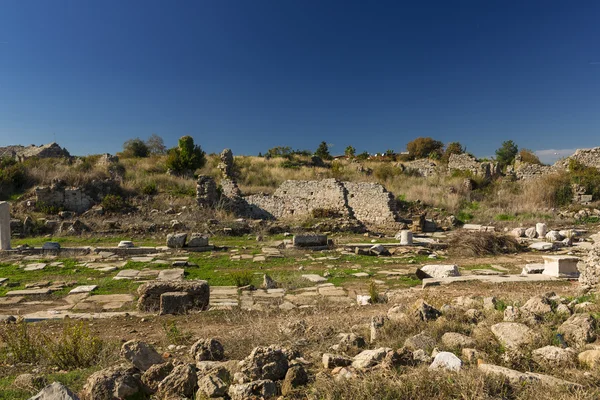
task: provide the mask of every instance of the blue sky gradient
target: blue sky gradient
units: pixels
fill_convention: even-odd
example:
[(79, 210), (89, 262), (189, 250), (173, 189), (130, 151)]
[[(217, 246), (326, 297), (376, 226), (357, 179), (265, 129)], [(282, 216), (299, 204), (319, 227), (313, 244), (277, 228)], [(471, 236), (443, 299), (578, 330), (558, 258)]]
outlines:
[(190, 134), (208, 153), (231, 147), (235, 154), (256, 154), (276, 145), (314, 150), (323, 139), (332, 145), (332, 153), (341, 153), (350, 143), (360, 151), (404, 150), (407, 142), (419, 136), (430, 136), (444, 142), (459, 141), (477, 156), (492, 156), (503, 140), (512, 139), (521, 147), (544, 151), (544, 158), (567, 149), (598, 146), (600, 119), (600, 2), (532, 1), (435, 1), (413, 2), (390, 1), (262, 0), (175, 1), (137, 0), (5, 0), (0, 2), (0, 145), (57, 142), (77, 155), (120, 151), (124, 140), (136, 137), (144, 139), (155, 133), (163, 137), (168, 146), (174, 146), (181, 135)]

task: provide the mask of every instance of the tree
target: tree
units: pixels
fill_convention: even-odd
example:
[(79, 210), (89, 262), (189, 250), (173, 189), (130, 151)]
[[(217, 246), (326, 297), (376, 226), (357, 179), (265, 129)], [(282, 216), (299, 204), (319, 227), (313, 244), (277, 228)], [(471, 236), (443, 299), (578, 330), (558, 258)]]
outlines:
[(148, 147), (144, 141), (139, 138), (134, 138), (136, 139), (131, 139), (126, 141), (123, 145), (123, 152), (122, 154), (126, 157), (146, 157), (149, 155), (149, 151)]
[(501, 147), (496, 150), (496, 160), (501, 167), (507, 166), (513, 162), (518, 152), (518, 147), (512, 140), (508, 140), (503, 142)]
[(355, 149), (353, 146), (350, 145), (346, 147), (345, 151), (345, 155), (350, 158), (354, 157), (355, 155), (356, 150)]
[(178, 142), (178, 147), (173, 148), (168, 151), (167, 160), (166, 164), (169, 169), (181, 175), (190, 175), (197, 169), (202, 167), (206, 162), (205, 152), (204, 152), (199, 145), (195, 145), (192, 136), (182, 136)]
[(527, 149), (521, 149), (518, 154), (522, 162), (527, 163), (533, 164), (544, 165), (543, 164), (537, 155), (534, 154), (531, 150)]
[(407, 148), (409, 155), (411, 159), (430, 158), (439, 158), (442, 154), (442, 150), (444, 146), (442, 142), (433, 139), (429, 137), (420, 137), (415, 139), (407, 144)]
[(146, 141), (146, 145), (148, 149), (150, 154), (155, 155), (161, 155), (166, 154), (167, 150), (167, 149), (162, 138), (156, 134), (152, 134), (150, 138)]
[(363, 153), (358, 154), (357, 158), (361, 160), (367, 160), (370, 156), (370, 155), (367, 151), (361, 152)]
[(324, 141), (322, 142), (321, 142), (314, 154), (315, 155), (320, 158), (325, 160), (329, 160), (333, 158), (332, 157), (329, 152), (327, 143)]
[(462, 143), (456, 142), (452, 142), (447, 145), (443, 155), (442, 160), (447, 163), (449, 159), (452, 154), (462, 154), (466, 151), (465, 150), (461, 144)]

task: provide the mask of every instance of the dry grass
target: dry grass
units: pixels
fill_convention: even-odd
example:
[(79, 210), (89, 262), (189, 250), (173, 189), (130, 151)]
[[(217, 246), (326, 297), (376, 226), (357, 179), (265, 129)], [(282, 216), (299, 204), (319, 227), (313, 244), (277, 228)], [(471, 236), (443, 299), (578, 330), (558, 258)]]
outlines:
[(502, 234), (498, 234), (491, 232), (461, 232), (450, 235), (448, 248), (449, 254), (466, 257), (471, 257), (515, 253), (520, 250), (520, 245), (514, 237)]

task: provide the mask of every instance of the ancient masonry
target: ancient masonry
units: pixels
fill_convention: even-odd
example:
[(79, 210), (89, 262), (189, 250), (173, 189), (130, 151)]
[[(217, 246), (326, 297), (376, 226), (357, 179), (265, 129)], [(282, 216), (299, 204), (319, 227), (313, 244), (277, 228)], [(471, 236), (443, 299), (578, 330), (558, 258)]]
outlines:
[(501, 169), (497, 163), (483, 162), (479, 162), (476, 158), (469, 154), (464, 153), (462, 154), (452, 154), (449, 159), (448, 168), (451, 174), (455, 170), (470, 172), (472, 175), (481, 177), (488, 180), (501, 174)]
[(313, 216), (316, 211), (326, 215), (339, 217), (352, 218), (366, 224), (385, 224), (397, 221), (395, 197), (379, 184), (369, 183), (342, 182), (335, 179), (328, 179), (316, 181), (298, 181), (290, 180), (283, 182), (273, 195), (260, 195), (243, 196), (233, 177), (233, 157), (231, 150), (227, 149), (222, 152), (219, 167), (224, 175), (221, 184), (222, 191), (220, 200), (213, 177), (199, 176), (197, 187), (197, 202), (200, 207), (212, 207), (219, 202), (228, 207), (238, 215), (258, 219), (300, 218)]
[(394, 196), (382, 186), (374, 183), (341, 182), (335, 179), (326, 179), (317, 181), (297, 181), (289, 180), (282, 183), (272, 196), (266, 195), (255, 195), (243, 197), (249, 206), (250, 216), (254, 218), (287, 218), (312, 216), (316, 210), (322, 210), (328, 215), (340, 217), (353, 218), (365, 224), (383, 224), (396, 222), (396, 212)]
[(80, 188), (65, 187), (62, 183), (56, 183), (48, 187), (39, 187), (35, 188), (35, 192), (38, 204), (61, 207), (65, 210), (80, 213), (84, 212), (91, 208), (96, 202)]
[(9, 157), (21, 162), (31, 157), (46, 158), (51, 158), (70, 157), (69, 153), (66, 149), (62, 148), (56, 143), (45, 144), (47, 145), (37, 146), (33, 145), (27, 146), (16, 145), (14, 146), (0, 147), (0, 158)]

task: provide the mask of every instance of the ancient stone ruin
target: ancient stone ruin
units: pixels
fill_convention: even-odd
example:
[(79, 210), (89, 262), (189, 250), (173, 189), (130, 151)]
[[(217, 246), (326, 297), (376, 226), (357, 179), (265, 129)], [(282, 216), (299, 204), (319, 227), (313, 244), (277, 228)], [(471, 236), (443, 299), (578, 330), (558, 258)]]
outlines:
[(468, 172), (475, 176), (481, 177), (485, 179), (491, 179), (501, 174), (501, 169), (497, 163), (485, 162), (480, 162), (470, 154), (464, 153), (462, 154), (452, 154), (449, 159), (448, 168), (450, 173), (457, 171), (463, 171)]
[(0, 250), (10, 250), (11, 248), (10, 242), (11, 238), (10, 218), (9, 203), (7, 202), (0, 202)]
[(29, 158), (35, 157), (42, 158), (53, 158), (70, 157), (69, 153), (65, 148), (61, 148), (57, 143), (53, 142), (45, 145), (37, 146), (33, 145), (27, 146), (17, 145), (4, 147), (0, 147), (0, 158), (9, 157), (21, 162)]

